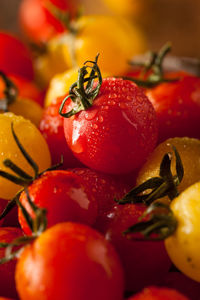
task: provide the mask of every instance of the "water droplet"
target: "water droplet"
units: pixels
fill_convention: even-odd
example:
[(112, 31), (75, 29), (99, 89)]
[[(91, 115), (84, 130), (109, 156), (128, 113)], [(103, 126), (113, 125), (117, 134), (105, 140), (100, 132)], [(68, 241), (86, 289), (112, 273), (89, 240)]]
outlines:
[(97, 109), (92, 109), (85, 112), (85, 119), (87, 120), (91, 120), (95, 118), (97, 113)]
[(116, 103), (113, 99), (111, 102), (110, 100), (110, 105), (114, 105), (112, 106), (116, 105)]
[(97, 123), (96, 125), (95, 123), (93, 126), (94, 129), (97, 129), (98, 127)]
[(101, 124), (104, 120), (103, 116), (98, 116), (97, 120), (98, 120)]
[(126, 100), (128, 101), (132, 101), (133, 97), (129, 95), (127, 95)]

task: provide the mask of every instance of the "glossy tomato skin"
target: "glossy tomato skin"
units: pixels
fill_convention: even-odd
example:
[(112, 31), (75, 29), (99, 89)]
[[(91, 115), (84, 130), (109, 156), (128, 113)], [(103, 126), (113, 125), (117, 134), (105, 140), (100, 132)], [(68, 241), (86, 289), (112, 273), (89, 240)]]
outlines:
[[(12, 134), (11, 128), (11, 124), (13, 123), (13, 127), (18, 138), (20, 142), (32, 158), (37, 164), (39, 168), (39, 173), (45, 170), (51, 166), (51, 159), (49, 150), (45, 140), (42, 135), (36, 127), (32, 122), (10, 112), (6, 113), (0, 114), (0, 150), (1, 154), (0, 161), (0, 169), (7, 172), (10, 171), (3, 163), (4, 160), (8, 158), (16, 164), (22, 169), (30, 175), (34, 177), (34, 172), (32, 168), (28, 163), (20, 151)], [(21, 186), (17, 185), (10, 181), (0, 176), (0, 198), (11, 200), (21, 188)]]
[(123, 295), (123, 271), (118, 257), (112, 245), (105, 241), (104, 237), (88, 226), (69, 222), (58, 224), (46, 231), (31, 245), (25, 248), (18, 262), (16, 272), (16, 280), (17, 290), (21, 300), (29, 299), (32, 300), (40, 300), (44, 299), (53, 300), (57, 299), (62, 300), (70, 299), (71, 300), (103, 300), (121, 300)]
[(34, 76), (32, 60), (32, 56), (29, 50), (23, 43), (23, 42), (13, 35), (9, 33), (4, 32), (0, 32), (0, 46), (1, 44), (0, 53), (0, 70), (4, 71), (5, 73), (18, 75), (33, 81)]
[[(47, 208), (47, 218), (48, 228), (58, 223), (66, 221), (73, 221), (91, 225), (95, 222), (97, 215), (97, 202), (92, 196), (86, 185), (85, 187), (83, 180), (79, 176), (67, 171), (58, 170), (46, 172), (33, 182), (28, 189), (31, 200), (39, 207)], [(19, 210), (19, 221), (22, 228), (26, 234), (32, 234), (26, 222), (20, 209)], [(20, 197), (20, 201), (25, 207), (32, 217), (34, 218), (34, 214), (28, 203), (26, 194), (23, 192)]]
[[(8, 78), (15, 84), (18, 90), (18, 95), (22, 98), (28, 98), (33, 100), (39, 104), (41, 106), (43, 106), (43, 93), (37, 86), (33, 81), (29, 80), (18, 75), (9, 74), (7, 73)], [(1, 79), (0, 82), (0, 91), (3, 91), (0, 93), (1, 97), (3, 96), (3, 92), (5, 85)]]
[(157, 116), (158, 120), (159, 140), (160, 142), (166, 140), (167, 138), (188, 136), (186, 137), (200, 138), (199, 127), (200, 101), (200, 78), (183, 72), (177, 72), (166, 75), (169, 78), (181, 78), (174, 82), (167, 83), (163, 83), (154, 88), (150, 89), (146, 93), (153, 105), (155, 109)]
[(26, 79), (20, 76), (14, 75), (10, 75), (9, 78), (15, 83), (17, 87), (19, 92), (19, 96), (23, 98), (28, 98), (35, 101), (36, 102), (41, 106), (43, 107), (43, 101), (44, 103), (43, 96), (43, 91), (41, 91), (37, 85), (32, 81)]
[[(141, 89), (136, 86), (133, 82), (119, 78), (105, 78), (101, 86), (100, 91), (93, 104), (90, 108), (75, 115), (69, 118), (64, 118), (64, 129), (66, 140), (74, 155), (88, 167), (107, 173), (119, 174), (130, 172), (138, 167), (143, 163), (147, 156), (153, 149), (157, 140), (157, 122), (155, 112), (150, 102)], [(70, 105), (66, 104), (66, 110), (68, 110)]]
[[(16, 291), (14, 275), (15, 273), (16, 260), (13, 260), (9, 262), (4, 264), (0, 264), (0, 283), (1, 281), (0, 290), (1, 296), (7, 297), (11, 297), (15, 298), (17, 297), (17, 293)], [(23, 231), (19, 228), (11, 227), (1, 227), (0, 230), (0, 242), (5, 243), (10, 243), (15, 239), (23, 235)], [(0, 258), (3, 258), (5, 255), (5, 248), (0, 248)]]
[(171, 202), (170, 207), (177, 222), (177, 227), (174, 233), (168, 237), (165, 241), (165, 246), (168, 253), (172, 261), (177, 268), (187, 276), (196, 281), (200, 283), (200, 260), (199, 256), (200, 248), (199, 236), (200, 232), (199, 228), (200, 214), (199, 206), (200, 188), (200, 182), (197, 182), (189, 187), (185, 190)]
[[(19, 18), (22, 29), (29, 39), (37, 43), (46, 42), (55, 35), (62, 32), (67, 29), (58, 19), (54, 17), (52, 13), (47, 9), (48, 1), (46, 0), (23, 0), (20, 5)], [(50, 0), (49, 2), (64, 12), (75, 13), (75, 1), (63, 0)]]
[[(184, 174), (183, 178), (181, 182), (177, 188), (180, 193), (182, 192), (191, 185), (200, 180), (200, 163), (199, 159), (200, 155), (200, 140), (192, 138), (184, 137), (176, 137), (174, 138), (170, 138), (159, 144), (152, 152), (148, 157), (148, 158), (144, 164), (141, 168), (139, 172), (136, 180), (136, 184), (139, 185), (153, 177), (159, 176), (160, 166), (163, 156), (167, 153), (172, 153), (172, 159), (171, 170), (173, 175), (177, 174), (176, 173), (176, 163), (175, 156), (172, 149), (172, 145), (176, 148), (181, 158), (184, 170)], [(169, 199), (166, 195), (165, 200)]]
[(151, 241), (142, 241), (131, 239), (123, 235), (123, 232), (133, 225), (138, 222), (140, 217), (144, 213), (146, 206), (139, 204), (127, 204), (123, 205), (117, 205), (108, 213), (108, 217), (110, 220), (104, 233), (107, 240), (111, 242), (114, 246), (121, 259), (125, 272), (126, 291), (137, 291), (146, 286), (159, 283), (161, 280), (169, 270), (171, 263), (164, 246), (164, 242), (162, 241), (157, 242)]
[(189, 300), (189, 298), (188, 298), (179, 292), (174, 289), (167, 288), (165, 287), (161, 287), (152, 286), (145, 288), (145, 289), (136, 295), (132, 297), (131, 297), (127, 300)]
[(39, 128), (45, 139), (49, 147), (51, 154), (52, 160), (52, 164), (58, 164), (61, 160), (61, 156), (63, 156), (63, 164), (60, 168), (64, 169), (72, 167), (77, 167), (82, 165), (73, 154), (69, 147), (67, 147), (65, 138), (64, 134), (63, 123), (63, 119), (59, 113), (59, 108), (64, 97), (59, 97), (52, 102), (48, 107), (44, 109), (42, 117), (40, 123)]
[(96, 200), (98, 204), (98, 215), (94, 227), (99, 230), (103, 232), (103, 229), (106, 225), (107, 219), (107, 214), (116, 203), (114, 199), (121, 199), (129, 190), (128, 186), (117, 179), (107, 174), (102, 173), (88, 168), (75, 168), (70, 170), (72, 172), (76, 174), (82, 178), (84, 182), (88, 187)]

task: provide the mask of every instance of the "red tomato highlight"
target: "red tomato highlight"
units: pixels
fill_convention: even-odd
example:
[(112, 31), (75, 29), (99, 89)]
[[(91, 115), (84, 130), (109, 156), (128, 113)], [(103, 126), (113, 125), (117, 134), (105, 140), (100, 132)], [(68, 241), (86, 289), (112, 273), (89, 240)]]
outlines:
[(118, 257), (113, 247), (96, 231), (85, 225), (67, 222), (56, 225), (46, 231), (30, 245), (25, 248), (18, 262), (16, 272), (16, 283), (18, 292), (21, 300), (40, 300), (44, 299), (53, 300), (57, 299), (62, 300), (70, 299), (71, 300), (121, 300), (123, 297), (123, 271)]

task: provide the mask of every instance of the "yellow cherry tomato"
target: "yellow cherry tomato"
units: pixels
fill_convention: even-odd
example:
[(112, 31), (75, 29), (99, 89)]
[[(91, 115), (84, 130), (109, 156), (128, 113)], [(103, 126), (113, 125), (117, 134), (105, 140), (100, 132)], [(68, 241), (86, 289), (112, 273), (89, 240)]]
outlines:
[(176, 162), (173, 151), (171, 145), (175, 146), (181, 158), (184, 170), (184, 175), (182, 181), (178, 187), (178, 191), (181, 192), (191, 185), (200, 180), (200, 140), (192, 138), (182, 137), (172, 138), (168, 139), (164, 142), (157, 146), (148, 158), (146, 162), (141, 169), (136, 180), (136, 184), (138, 185), (144, 182), (148, 179), (159, 175), (160, 164), (164, 155), (169, 152), (173, 153), (172, 164), (172, 168), (171, 166), (173, 176), (176, 173), (175, 168), (175, 162)]
[(50, 105), (52, 101), (58, 97), (62, 96), (69, 92), (69, 89), (72, 84), (77, 81), (78, 72), (78, 68), (73, 68), (63, 73), (55, 75), (50, 82), (45, 98), (44, 103), (45, 107), (46, 106)]
[(14, 113), (14, 114), (23, 116), (24, 118), (29, 120), (38, 127), (43, 113), (43, 110), (39, 104), (32, 100), (23, 98), (17, 98), (15, 101), (8, 106), (8, 111)]
[[(63, 96), (68, 93), (71, 85), (77, 81), (78, 77), (78, 68), (73, 68), (69, 70), (60, 74), (55, 75), (52, 79), (49, 84), (48, 90), (47, 90), (44, 102), (45, 107), (49, 106), (52, 102), (54, 100), (58, 97)], [(102, 75), (103, 78), (110, 76), (108, 74), (104, 73)]]
[(122, 74), (128, 70), (128, 61), (135, 55), (146, 51), (146, 40), (143, 34), (138, 27), (127, 20), (113, 16), (91, 15), (81, 17), (77, 20), (75, 26), (76, 30), (76, 34), (69, 33), (65, 33), (56, 37), (49, 42), (47, 46), (47, 52), (36, 60), (36, 70), (38, 74), (39, 81), (47, 84), (54, 74), (63, 72), (73, 67), (80, 67), (87, 60), (93, 60), (96, 55), (100, 52), (99, 64), (101, 71), (109, 74), (118, 75)]
[[(30, 166), (20, 151), (16, 143), (12, 134), (11, 127), (11, 123), (13, 123), (13, 127), (16, 134), (19, 140), (22, 145), (32, 158), (37, 164), (40, 172), (50, 167), (51, 163), (50, 153), (47, 145), (45, 140), (40, 132), (32, 122), (26, 119), (21, 116), (17, 116), (12, 113), (5, 113), (0, 115), (0, 170), (6, 171), (6, 172), (14, 174), (11, 170), (4, 166), (3, 162), (5, 159), (9, 159), (14, 162), (18, 166), (30, 175), (34, 175), (33, 169)], [(15, 195), (21, 188), (20, 186), (0, 176), (0, 198), (7, 199), (12, 199)]]
[(172, 202), (170, 206), (175, 217), (178, 223), (177, 228), (173, 235), (172, 235), (165, 240), (166, 249), (172, 261), (176, 266), (180, 270), (186, 275), (194, 280), (200, 282), (200, 182), (198, 182), (188, 188), (183, 192), (175, 199)]

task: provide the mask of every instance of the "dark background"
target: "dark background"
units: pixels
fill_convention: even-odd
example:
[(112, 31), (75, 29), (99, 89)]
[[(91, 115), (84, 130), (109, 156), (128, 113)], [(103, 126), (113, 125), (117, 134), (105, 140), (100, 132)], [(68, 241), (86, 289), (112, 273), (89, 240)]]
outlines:
[(13, 32), (18, 33), (20, 32), (18, 27), (17, 20), (17, 13), (20, 2), (20, 0), (0, 0), (0, 29), (8, 30)]

